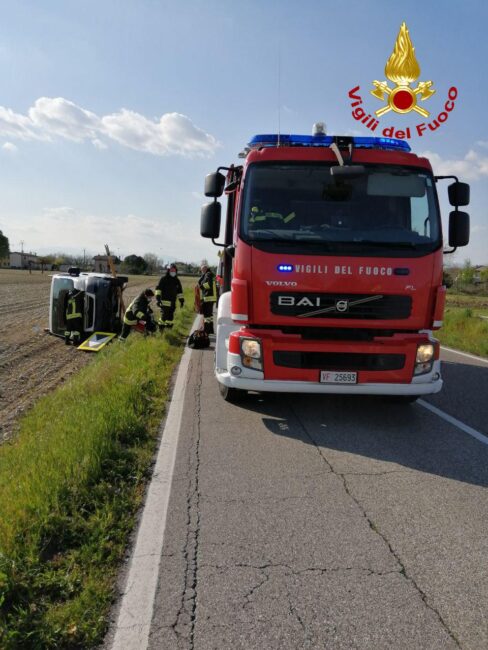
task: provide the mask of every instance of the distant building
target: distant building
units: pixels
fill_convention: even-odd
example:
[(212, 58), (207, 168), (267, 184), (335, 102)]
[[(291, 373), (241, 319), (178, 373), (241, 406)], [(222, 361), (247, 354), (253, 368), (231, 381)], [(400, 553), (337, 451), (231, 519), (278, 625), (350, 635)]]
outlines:
[(41, 269), (41, 260), (36, 254), (19, 252), (11, 252), (9, 256), (9, 264), (10, 268), (19, 269), (30, 269), (36, 270)]
[[(110, 267), (108, 261), (108, 255), (97, 255), (93, 257), (93, 271), (99, 273), (111, 273)], [(117, 272), (119, 272), (119, 265), (114, 264)], [(113, 256), (111, 260), (114, 260)]]

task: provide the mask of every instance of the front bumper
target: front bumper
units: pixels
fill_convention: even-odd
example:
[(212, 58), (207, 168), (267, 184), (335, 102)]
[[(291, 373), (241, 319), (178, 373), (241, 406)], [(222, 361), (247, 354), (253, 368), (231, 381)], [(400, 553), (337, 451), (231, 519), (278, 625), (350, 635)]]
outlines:
[[(256, 371), (243, 366), (240, 355), (228, 348), (225, 366), (216, 368), (216, 378), (222, 384), (236, 389), (267, 392), (374, 395), (396, 395), (400, 396), (425, 395), (439, 392), (442, 387), (440, 360), (435, 360), (431, 372), (414, 376), (414, 367), (417, 344), (429, 341), (434, 342), (429, 331), (417, 334), (398, 335), (388, 338), (380, 338), (370, 342), (305, 342), (297, 339), (291, 340), (274, 333), (248, 332), (252, 336), (258, 336), (262, 342), (264, 371)], [(328, 358), (319, 355), (333, 351), (336, 360), (355, 364), (354, 354), (360, 353), (374, 357), (384, 355), (382, 359), (388, 359), (388, 354), (399, 355), (404, 358), (403, 365), (390, 370), (372, 367), (361, 368), (352, 366), (347, 368), (314, 366), (316, 359)], [(358, 384), (326, 384), (319, 381), (320, 369), (331, 370), (357, 370)], [(273, 355), (277, 350), (284, 351), (288, 350), (305, 352), (303, 368), (300, 364), (286, 366), (286, 356), (282, 366), (283, 357)], [(311, 368), (310, 358), (305, 355), (312, 352)]]
[(219, 382), (226, 386), (242, 390), (248, 390), (260, 392), (312, 393), (327, 394), (376, 395), (395, 395), (400, 396), (433, 394), (441, 390), (444, 381), (440, 378), (440, 361), (435, 361), (432, 372), (412, 379), (411, 383), (406, 384), (398, 383), (371, 383), (348, 385), (332, 384), (322, 384), (318, 382), (302, 381), (270, 380), (248, 377), (234, 377), (228, 371), (216, 370), (216, 377)]

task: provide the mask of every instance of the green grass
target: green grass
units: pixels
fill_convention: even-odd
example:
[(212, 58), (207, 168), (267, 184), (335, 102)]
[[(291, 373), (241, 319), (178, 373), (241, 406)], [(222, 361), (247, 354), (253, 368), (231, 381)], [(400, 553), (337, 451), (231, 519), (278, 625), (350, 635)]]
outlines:
[(435, 334), (443, 345), (475, 354), (484, 357), (488, 357), (488, 320), (481, 319), (477, 314), (482, 312), (471, 307), (458, 307), (448, 306), (445, 311), (443, 328)]
[(463, 307), (472, 308), (478, 310), (488, 310), (488, 295), (468, 295), (455, 292), (450, 288), (447, 293), (446, 303), (447, 307)]
[[(106, 628), (106, 617), (113, 597), (115, 580), (143, 493), (168, 392), (169, 378), (180, 356), (193, 315), (189, 306), (176, 312), (175, 329), (171, 332), (146, 338), (133, 333), (125, 344), (116, 342), (98, 354), (94, 362), (52, 394), (44, 398), (23, 418), (19, 435), (13, 443), (0, 447), (0, 648), (7, 649), (91, 648), (101, 642)], [(187, 305), (192, 304), (191, 290), (186, 290)]]

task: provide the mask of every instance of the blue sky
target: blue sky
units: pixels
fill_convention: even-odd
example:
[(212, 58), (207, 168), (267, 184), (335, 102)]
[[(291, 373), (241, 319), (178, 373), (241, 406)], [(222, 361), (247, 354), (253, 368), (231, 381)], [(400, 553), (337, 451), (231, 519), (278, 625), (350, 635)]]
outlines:
[[(152, 252), (165, 259), (214, 260), (217, 249), (198, 236), (204, 174), (238, 160), (236, 155), (254, 133), (277, 132), (279, 114), (282, 132), (309, 133), (314, 121), (325, 120), (329, 133), (369, 133), (352, 119), (347, 92), (358, 84), (369, 112), (382, 105), (369, 94), (374, 79), (384, 80), (384, 68), (403, 20), (407, 23), (421, 69), (420, 80), (432, 80), (437, 93), (427, 102), (432, 118), (441, 111), (449, 88), (456, 85), (460, 93), (449, 119), (434, 133), (410, 140), (414, 152), (429, 152), (436, 173), (455, 173), (472, 184), (472, 244), (455, 254), (458, 263), (469, 257), (475, 263), (488, 263), (488, 140), (486, 66), (488, 62), (488, 5), (480, 1), (430, 3), (412, 1), (266, 0), (235, 3), (222, 0), (200, 0), (172, 2), (150, 0), (27, 1), (1, 2), (0, 49), (2, 92), (0, 99), (0, 226), (16, 251), (24, 239), (24, 249), (45, 253), (57, 251), (101, 253), (106, 242), (121, 255)], [(415, 124), (424, 120), (412, 112), (407, 116), (383, 116), (381, 126)], [(438, 186), (446, 224), (448, 211), (445, 186)]]

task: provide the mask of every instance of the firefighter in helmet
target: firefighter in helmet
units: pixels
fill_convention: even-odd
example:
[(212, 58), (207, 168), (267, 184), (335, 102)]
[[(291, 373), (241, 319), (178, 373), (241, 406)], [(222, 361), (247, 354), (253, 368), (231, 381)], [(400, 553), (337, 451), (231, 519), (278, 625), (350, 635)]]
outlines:
[(167, 267), (166, 274), (161, 277), (156, 288), (156, 300), (161, 312), (158, 322), (159, 329), (162, 331), (166, 328), (172, 328), (174, 323), (174, 315), (177, 299), (182, 308), (184, 304), (184, 299), (182, 286), (177, 274), (176, 264), (172, 264)]
[(200, 310), (204, 318), (204, 331), (208, 334), (214, 334), (213, 319), (213, 310), (217, 297), (215, 276), (210, 268), (205, 264), (201, 266), (201, 271), (202, 275), (198, 281), (198, 285), (200, 290), (201, 302)]
[(79, 345), (82, 339), (83, 329), (84, 301), (84, 291), (74, 288), (68, 292), (66, 299), (65, 314), (66, 327), (65, 330), (65, 344), (68, 345), (71, 343), (74, 345)]
[(132, 329), (139, 321), (144, 321), (146, 331), (149, 332), (154, 331), (154, 326), (152, 316), (152, 311), (150, 305), (151, 300), (154, 296), (152, 289), (148, 288), (142, 292), (131, 302), (124, 315), (123, 328), (119, 340), (125, 340), (129, 335)]

